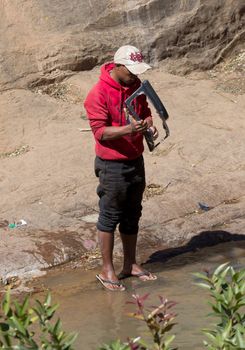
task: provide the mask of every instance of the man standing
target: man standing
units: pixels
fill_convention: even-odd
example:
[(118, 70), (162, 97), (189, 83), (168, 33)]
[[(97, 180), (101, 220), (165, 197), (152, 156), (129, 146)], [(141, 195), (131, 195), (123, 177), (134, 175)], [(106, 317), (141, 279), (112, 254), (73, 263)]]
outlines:
[[(100, 79), (90, 91), (84, 103), (90, 124), (96, 143), (95, 173), (99, 180), (97, 191), (99, 198), (99, 216), (97, 224), (99, 241), (102, 257), (102, 272), (96, 276), (106, 289), (114, 291), (118, 290), (122, 291), (126, 289), (119, 279), (131, 276), (137, 277), (144, 281), (156, 279), (156, 276), (144, 270), (136, 262), (136, 247), (139, 221), (142, 208), (141, 204), (145, 185), (145, 175), (143, 154), (143, 135), (146, 130), (151, 128), (155, 139), (158, 135), (157, 129), (152, 124), (151, 112), (148, 106), (145, 95), (139, 95), (135, 101), (134, 108), (142, 120), (136, 122), (133, 118), (128, 124), (127, 115), (124, 106), (124, 102), (140, 85), (140, 81), (137, 76), (151, 67), (143, 61), (143, 57), (140, 51), (134, 46), (127, 45), (119, 48), (114, 56), (114, 62), (102, 66)], [(114, 232), (118, 223), (123, 246), (124, 260), (122, 272), (117, 276), (114, 269), (113, 262)]]

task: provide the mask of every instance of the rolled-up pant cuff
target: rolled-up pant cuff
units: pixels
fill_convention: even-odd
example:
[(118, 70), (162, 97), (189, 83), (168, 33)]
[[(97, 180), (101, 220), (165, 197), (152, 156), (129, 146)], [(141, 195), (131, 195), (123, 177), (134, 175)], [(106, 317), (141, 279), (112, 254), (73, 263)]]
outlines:
[(115, 228), (111, 228), (110, 226), (110, 228), (106, 226), (104, 226), (98, 222), (96, 226), (98, 228), (96, 229), (103, 232), (107, 232), (113, 234), (116, 228), (115, 226)]

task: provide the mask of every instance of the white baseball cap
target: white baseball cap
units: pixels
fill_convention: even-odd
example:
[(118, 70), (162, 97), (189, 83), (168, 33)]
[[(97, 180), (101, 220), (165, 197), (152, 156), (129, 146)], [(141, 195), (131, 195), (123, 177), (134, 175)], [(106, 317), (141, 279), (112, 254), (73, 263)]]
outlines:
[(143, 61), (143, 56), (140, 50), (133, 46), (129, 45), (125, 45), (125, 46), (120, 47), (116, 52), (114, 56), (114, 63), (124, 65), (129, 71), (135, 75), (137, 75), (143, 73), (147, 70), (153, 67), (147, 64)]

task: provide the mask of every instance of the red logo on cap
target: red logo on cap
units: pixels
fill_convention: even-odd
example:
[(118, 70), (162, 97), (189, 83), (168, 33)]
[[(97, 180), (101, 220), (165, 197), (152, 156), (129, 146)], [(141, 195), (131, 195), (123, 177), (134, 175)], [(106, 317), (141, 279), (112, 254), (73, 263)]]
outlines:
[(134, 53), (132, 52), (130, 55), (130, 60), (135, 62), (138, 61), (136, 62), (141, 62), (143, 61), (143, 57), (141, 53), (142, 52), (138, 52)]

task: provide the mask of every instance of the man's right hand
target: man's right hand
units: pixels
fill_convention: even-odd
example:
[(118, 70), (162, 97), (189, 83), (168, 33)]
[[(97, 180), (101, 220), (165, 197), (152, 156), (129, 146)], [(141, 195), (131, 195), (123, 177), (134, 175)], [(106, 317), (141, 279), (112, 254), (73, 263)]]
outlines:
[(119, 139), (120, 137), (134, 133), (138, 133), (137, 132), (142, 134), (147, 131), (148, 127), (148, 125), (146, 121), (145, 120), (137, 121), (132, 118), (130, 118), (130, 124), (129, 124), (122, 126), (111, 126), (105, 127), (101, 140), (108, 140)]
[(146, 132), (147, 128), (148, 130), (148, 125), (146, 121), (145, 120), (137, 121), (132, 118), (131, 118), (130, 122), (132, 130), (132, 133), (136, 133), (137, 132), (142, 133)]

